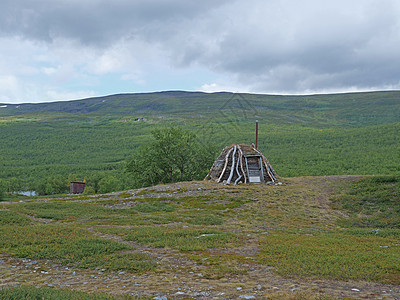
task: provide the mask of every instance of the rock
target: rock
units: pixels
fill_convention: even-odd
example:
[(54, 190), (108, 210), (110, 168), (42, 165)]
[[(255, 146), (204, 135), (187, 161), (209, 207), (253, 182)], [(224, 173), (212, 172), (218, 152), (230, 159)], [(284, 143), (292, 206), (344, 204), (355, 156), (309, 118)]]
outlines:
[(244, 299), (255, 299), (255, 296), (251, 295), (240, 295), (239, 298)]
[(176, 295), (183, 295), (186, 293), (179, 291), (174, 294)]

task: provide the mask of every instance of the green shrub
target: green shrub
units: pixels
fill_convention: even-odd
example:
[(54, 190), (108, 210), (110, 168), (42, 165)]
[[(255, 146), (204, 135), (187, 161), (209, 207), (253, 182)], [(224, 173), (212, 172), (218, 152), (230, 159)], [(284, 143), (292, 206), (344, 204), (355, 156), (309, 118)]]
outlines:
[(216, 248), (225, 247), (230, 244), (238, 242), (237, 236), (231, 233), (214, 230), (188, 228), (166, 227), (165, 228), (146, 226), (129, 229), (117, 228), (98, 228), (98, 230), (102, 232), (120, 235), (126, 240), (135, 242), (157, 248), (163, 248), (167, 247), (177, 249), (181, 251), (195, 251), (204, 250), (208, 248)]
[(78, 291), (74, 291), (63, 289), (63, 290), (46, 287), (41, 287), (39, 288), (27, 286), (21, 286), (17, 287), (9, 287), (0, 289), (0, 299), (7, 300), (33, 299), (48, 300), (58, 299), (69, 300), (74, 300), (78, 299), (83, 300), (115, 300), (120, 298), (114, 296), (102, 294), (91, 294), (83, 292)]
[(350, 216), (348, 219), (342, 219), (339, 225), (346, 226), (392, 228), (400, 228), (400, 176), (375, 176), (363, 178), (349, 186), (334, 204), (337, 208), (346, 210)]
[(86, 220), (107, 219), (111, 217), (114, 213), (113, 209), (105, 208), (95, 204), (87, 203), (65, 202), (59, 202), (51, 201), (53, 202), (37, 203), (23, 203), (11, 208), (12, 209), (22, 213), (32, 215), (39, 218), (51, 219), (56, 221), (62, 220), (81, 219)]
[(5, 200), (5, 190), (6, 192), (5, 186), (2, 180), (0, 180), (0, 202)]
[(91, 195), (96, 193), (95, 189), (91, 186), (85, 186), (85, 188), (83, 194), (86, 195)]
[(158, 201), (156, 202), (147, 202), (138, 204), (133, 207), (133, 210), (146, 213), (159, 212), (173, 212), (176, 208), (171, 204), (164, 202)]
[(0, 210), (0, 225), (26, 225), (31, 223), (31, 220), (28, 218), (24, 216), (22, 216), (14, 212), (6, 210)]
[(33, 225), (28, 227), (22, 226), (6, 225), (0, 226), (0, 252), (2, 252), (24, 258), (39, 259), (48, 259), (58, 261), (64, 264), (82, 268), (104, 268), (112, 270), (123, 270), (136, 273), (152, 270), (156, 267), (155, 263), (145, 255), (138, 253), (121, 253), (121, 251), (131, 249), (129, 246), (116, 242), (95, 237), (93, 234), (84, 229), (56, 224), (50, 224)]
[(211, 214), (199, 214), (201, 215), (196, 215), (191, 218), (188, 222), (191, 224), (198, 225), (219, 225), (223, 224), (223, 218), (220, 216), (215, 215)]
[(279, 274), (287, 276), (291, 276), (295, 275), (300, 277), (323, 278), (342, 280), (358, 280), (377, 281), (395, 284), (400, 284), (400, 268), (398, 263), (400, 260), (400, 254), (399, 247), (400, 241), (397, 234), (397, 238), (381, 237), (378, 235), (360, 236), (344, 232), (329, 232), (312, 235), (288, 234), (282, 234), (270, 235), (264, 238), (262, 242), (262, 248), (259, 255), (259, 261), (275, 267)]

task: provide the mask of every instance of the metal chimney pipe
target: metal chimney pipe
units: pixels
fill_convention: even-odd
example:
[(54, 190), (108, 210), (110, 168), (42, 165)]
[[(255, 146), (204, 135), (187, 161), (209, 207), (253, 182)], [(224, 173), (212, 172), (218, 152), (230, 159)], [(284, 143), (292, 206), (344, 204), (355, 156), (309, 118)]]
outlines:
[(258, 120), (256, 120), (256, 133), (255, 144), (255, 148), (258, 149)]

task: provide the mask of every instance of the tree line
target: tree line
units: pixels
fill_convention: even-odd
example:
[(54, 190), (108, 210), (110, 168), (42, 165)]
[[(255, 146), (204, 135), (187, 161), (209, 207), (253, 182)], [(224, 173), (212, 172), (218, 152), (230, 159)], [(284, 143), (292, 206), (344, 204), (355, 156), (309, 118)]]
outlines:
[[(117, 124), (115, 128), (95, 128), (91, 137), (89, 128), (78, 128), (74, 134), (60, 126), (57, 130), (51, 127), (52, 132), (45, 139), (34, 130), (18, 127), (26, 143), (19, 147), (22, 138), (14, 131), (8, 132), (9, 138), (5, 141), (0, 139), (1, 152), (0, 156), (0, 189), (4, 194), (24, 190), (33, 190), (41, 194), (67, 193), (69, 189), (69, 181), (74, 180), (79, 181), (86, 180), (88, 193), (103, 193), (183, 180), (202, 179), (223, 147), (233, 143), (251, 143), (253, 136), (253, 124), (245, 124), (237, 131), (230, 132), (231, 136), (227, 137), (225, 131), (219, 130), (218, 124), (210, 123), (209, 127), (215, 129), (210, 135), (190, 124), (186, 127), (158, 127), (152, 130), (148, 127), (142, 128), (140, 124), (132, 127)], [(311, 175), (315, 176), (349, 174), (400, 174), (400, 123), (356, 128), (311, 127), (296, 125), (271, 125), (266, 128), (262, 127), (259, 136), (259, 148), (268, 158), (279, 176), (286, 177)], [(53, 151), (53, 147), (60, 138), (66, 142)], [(108, 137), (116, 132), (112, 143), (102, 136), (104, 131)], [(28, 143), (30, 135), (34, 135), (35, 141), (32, 145)], [(1, 129), (0, 137), (8, 138), (6, 133)], [(204, 135), (197, 136), (193, 133), (195, 129)], [(32, 154), (24, 155), (26, 147)], [(80, 133), (86, 140), (82, 142)], [(18, 154), (13, 152), (18, 147)]]
[(51, 175), (31, 181), (27, 184), (15, 177), (0, 181), (0, 200), (4, 199), (5, 193), (14, 193), (24, 190), (32, 190), (38, 195), (64, 194), (69, 192), (69, 186), (71, 181), (82, 181), (86, 182), (85, 194), (106, 193), (121, 190), (149, 186), (161, 183), (169, 183), (178, 181), (197, 180), (204, 178), (214, 159), (216, 148), (208, 144), (199, 143), (196, 134), (178, 127), (169, 127), (151, 131), (151, 141), (136, 148), (131, 158), (118, 168), (106, 171), (89, 172), (84, 175), (71, 173), (67, 176), (56, 174)]

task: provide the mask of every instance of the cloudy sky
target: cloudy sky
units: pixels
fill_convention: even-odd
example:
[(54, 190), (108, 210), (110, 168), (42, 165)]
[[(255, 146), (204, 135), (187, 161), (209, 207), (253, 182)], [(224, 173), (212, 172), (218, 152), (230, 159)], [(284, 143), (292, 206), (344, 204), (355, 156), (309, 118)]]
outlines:
[(76, 99), (118, 93), (175, 90), (223, 91), (286, 94), (297, 94), (400, 89), (400, 0), (177, 0), (1, 0), (0, 8), (0, 103), (38, 102)]

